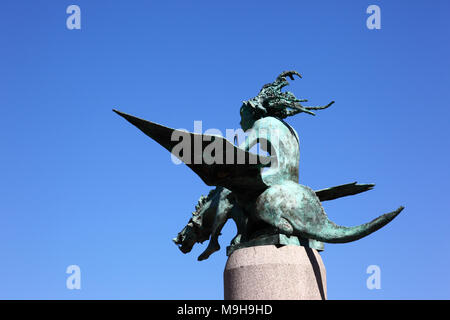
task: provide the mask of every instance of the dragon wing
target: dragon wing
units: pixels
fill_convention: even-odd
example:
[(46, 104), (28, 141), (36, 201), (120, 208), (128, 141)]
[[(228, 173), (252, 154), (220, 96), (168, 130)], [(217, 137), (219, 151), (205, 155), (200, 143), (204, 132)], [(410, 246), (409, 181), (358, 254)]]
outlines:
[(370, 190), (376, 185), (372, 184), (357, 184), (357, 182), (352, 182), (354, 183), (350, 183), (329, 188), (315, 191), (315, 192), (318, 197), (320, 201), (324, 201), (333, 200), (342, 197), (353, 195)]
[[(115, 110), (114, 111), (162, 146), (183, 162), (201, 178), (206, 185), (211, 186), (221, 186), (238, 193), (245, 194), (257, 193), (261, 192), (268, 187), (263, 181), (261, 175), (261, 168), (270, 163), (270, 157), (254, 154), (237, 147), (227, 140), (220, 136), (194, 133), (175, 129), (167, 127)], [(203, 156), (206, 148), (213, 142), (215, 146), (222, 146), (215, 149), (214, 162), (210, 164), (205, 163)], [(189, 140), (188, 148), (177, 154), (173, 150), (176, 145)]]

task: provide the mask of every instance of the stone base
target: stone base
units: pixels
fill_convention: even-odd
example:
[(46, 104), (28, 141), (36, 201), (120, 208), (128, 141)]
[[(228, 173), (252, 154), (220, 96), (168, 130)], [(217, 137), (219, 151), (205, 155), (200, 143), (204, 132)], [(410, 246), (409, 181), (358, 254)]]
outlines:
[(301, 246), (289, 245), (278, 247), (273, 244), (239, 249), (234, 251), (229, 257), (224, 272), (224, 300), (326, 300), (326, 271), (319, 253), (314, 249)]
[(303, 246), (315, 249), (320, 252), (324, 250), (324, 243), (316, 240), (310, 239), (302, 239), (295, 236), (289, 236), (282, 234), (276, 234), (274, 235), (270, 235), (259, 237), (255, 239), (240, 243), (236, 245), (231, 245), (226, 248), (226, 252), (227, 256), (231, 256), (232, 252), (238, 249), (255, 246), (276, 245), (292, 245)]

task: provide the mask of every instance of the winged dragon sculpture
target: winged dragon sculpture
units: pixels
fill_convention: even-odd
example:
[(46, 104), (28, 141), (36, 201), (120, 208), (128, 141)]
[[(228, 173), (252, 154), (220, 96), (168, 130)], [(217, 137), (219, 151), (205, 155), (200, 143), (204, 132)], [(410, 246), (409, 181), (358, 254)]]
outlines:
[[(236, 223), (237, 233), (227, 250), (227, 254), (238, 248), (255, 245), (270, 244), (284, 245), (289, 244), (305, 245), (323, 251), (323, 243), (342, 243), (358, 240), (380, 229), (392, 220), (403, 210), (402, 206), (392, 212), (384, 214), (370, 222), (354, 227), (339, 226), (329, 220), (320, 202), (356, 194), (372, 189), (374, 185), (351, 183), (315, 191), (306, 186), (299, 184), (299, 140), (297, 132), (283, 119), (301, 113), (315, 115), (313, 111), (325, 109), (332, 105), (334, 101), (324, 106), (309, 107), (301, 105), (306, 99), (298, 99), (290, 92), (281, 90), (289, 84), (287, 77), (294, 81), (294, 76), (302, 77), (297, 71), (285, 71), (280, 74), (274, 82), (264, 85), (257, 96), (244, 102), (240, 108), (241, 128), (248, 133), (242, 145), (237, 146), (220, 136), (194, 133), (173, 129), (114, 110), (118, 114), (134, 125), (173, 154), (179, 140), (173, 139), (174, 135), (200, 144), (200, 148), (193, 147), (175, 155), (190, 168), (209, 186), (214, 186), (207, 196), (201, 196), (189, 221), (174, 240), (183, 253), (190, 252), (195, 243), (201, 243), (209, 239), (209, 244), (197, 260), (204, 260), (221, 248), (218, 241), (221, 231), (227, 220), (232, 219)], [(215, 146), (215, 158), (230, 161), (198, 161), (207, 148), (211, 149), (211, 143)], [(258, 143), (263, 150), (267, 152), (267, 156), (257, 155), (249, 151)]]

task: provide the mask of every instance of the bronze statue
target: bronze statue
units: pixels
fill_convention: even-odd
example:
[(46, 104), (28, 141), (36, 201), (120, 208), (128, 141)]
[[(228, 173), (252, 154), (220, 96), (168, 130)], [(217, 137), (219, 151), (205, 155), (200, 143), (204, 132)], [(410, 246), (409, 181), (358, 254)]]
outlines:
[[(274, 82), (264, 85), (257, 96), (244, 102), (240, 110), (241, 120), (241, 128), (249, 134), (239, 148), (221, 136), (199, 134), (181, 131), (166, 127), (114, 110), (116, 112), (172, 153), (178, 142), (173, 139), (174, 135), (184, 139), (200, 143), (200, 148), (190, 147), (176, 156), (194, 171), (207, 185), (216, 187), (206, 196), (201, 196), (188, 223), (174, 240), (184, 254), (189, 252), (195, 243), (210, 240), (206, 249), (197, 259), (204, 260), (220, 248), (218, 240), (221, 230), (228, 219), (234, 220), (237, 227), (237, 234), (232, 240), (227, 252), (229, 254), (236, 249), (248, 246), (271, 244), (285, 245), (290, 244), (303, 245), (323, 251), (323, 242), (332, 243), (343, 243), (357, 240), (368, 235), (386, 225), (402, 211), (403, 207), (380, 216), (372, 221), (355, 227), (338, 226), (329, 220), (320, 202), (360, 193), (372, 189), (374, 185), (351, 183), (315, 191), (299, 183), (299, 139), (297, 133), (284, 119), (299, 113), (314, 115), (313, 110), (322, 110), (332, 105), (334, 101), (324, 106), (308, 107), (301, 104), (306, 99), (298, 99), (290, 92), (281, 92), (282, 88), (288, 85), (287, 77), (294, 81), (294, 76), (302, 77), (297, 71), (285, 71), (280, 74)], [(268, 156), (255, 155), (249, 151), (256, 143), (261, 143)], [(208, 148), (216, 161), (206, 163), (198, 160)]]

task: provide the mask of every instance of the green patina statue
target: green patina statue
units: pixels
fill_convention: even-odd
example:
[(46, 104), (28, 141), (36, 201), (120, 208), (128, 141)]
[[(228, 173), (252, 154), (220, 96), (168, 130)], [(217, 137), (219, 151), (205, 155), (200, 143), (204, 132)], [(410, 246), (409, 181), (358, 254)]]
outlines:
[[(228, 219), (233, 219), (237, 227), (237, 233), (227, 250), (228, 255), (238, 248), (267, 244), (286, 245), (290, 244), (307, 246), (319, 250), (323, 250), (323, 243), (343, 243), (358, 240), (385, 226), (402, 211), (403, 207), (379, 217), (368, 223), (353, 227), (339, 226), (329, 220), (320, 202), (360, 193), (372, 189), (374, 185), (351, 183), (315, 191), (298, 183), (299, 177), (299, 139), (296, 131), (283, 119), (302, 112), (315, 115), (312, 110), (327, 109), (334, 101), (324, 106), (308, 107), (301, 105), (308, 100), (297, 99), (291, 92), (282, 92), (282, 88), (288, 85), (287, 77), (294, 81), (294, 76), (302, 77), (295, 71), (285, 71), (280, 74), (273, 83), (265, 84), (257, 96), (244, 102), (240, 110), (241, 119), (240, 126), (248, 135), (241, 146), (236, 146), (221, 136), (193, 133), (169, 128), (114, 110), (172, 153), (180, 139), (174, 139), (174, 136), (181, 137), (183, 141), (194, 141), (194, 144), (176, 156), (195, 172), (207, 185), (216, 187), (206, 196), (201, 196), (188, 223), (174, 240), (184, 254), (190, 251), (195, 243), (210, 240), (208, 246), (197, 260), (204, 260), (220, 248), (218, 240), (221, 230)], [(258, 143), (267, 156), (252, 154), (251, 149)], [(207, 150), (216, 161), (197, 161), (203, 159)]]

